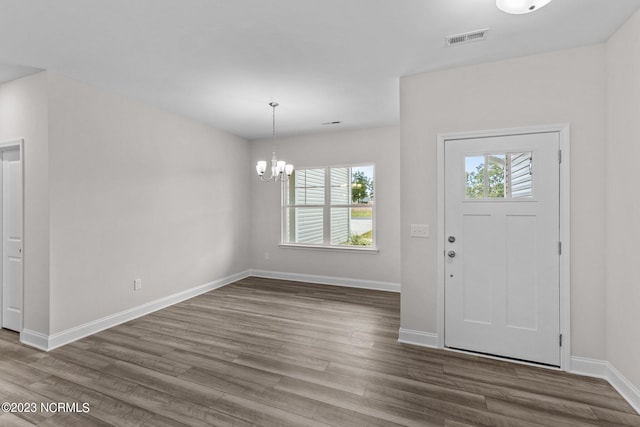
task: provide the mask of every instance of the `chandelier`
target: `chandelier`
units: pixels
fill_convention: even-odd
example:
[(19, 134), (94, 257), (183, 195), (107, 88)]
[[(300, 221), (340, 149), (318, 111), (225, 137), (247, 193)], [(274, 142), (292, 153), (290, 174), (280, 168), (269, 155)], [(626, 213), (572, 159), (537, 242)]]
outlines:
[(276, 102), (272, 102), (268, 104), (272, 107), (273, 115), (273, 122), (272, 132), (273, 150), (271, 162), (271, 169), (270, 176), (265, 176), (265, 172), (267, 167), (267, 161), (261, 160), (256, 163), (256, 171), (260, 179), (265, 182), (273, 181), (274, 182), (286, 182), (293, 172), (294, 168), (293, 164), (287, 164), (285, 161), (277, 159), (275, 151), (275, 109), (279, 104)]

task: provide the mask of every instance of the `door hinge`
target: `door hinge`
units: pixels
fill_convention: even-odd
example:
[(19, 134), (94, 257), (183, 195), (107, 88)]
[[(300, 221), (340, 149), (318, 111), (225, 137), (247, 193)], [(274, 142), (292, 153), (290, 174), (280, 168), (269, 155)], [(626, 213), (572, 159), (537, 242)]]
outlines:
[(562, 152), (560, 149), (558, 152), (558, 159), (559, 163), (562, 163)]
[(563, 341), (563, 336), (561, 333), (559, 336), (559, 346), (562, 347)]
[(560, 240), (558, 243), (558, 254), (561, 255), (562, 253), (562, 243)]

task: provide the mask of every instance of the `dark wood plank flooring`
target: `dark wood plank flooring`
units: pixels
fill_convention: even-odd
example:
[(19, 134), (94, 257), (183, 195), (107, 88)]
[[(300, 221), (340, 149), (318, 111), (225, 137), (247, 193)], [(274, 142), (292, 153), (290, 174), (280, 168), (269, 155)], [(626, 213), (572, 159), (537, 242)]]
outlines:
[(498, 361), (452, 352), (398, 344), (399, 295), (385, 292), (249, 278), (46, 353), (19, 344), (16, 333), (0, 330), (0, 400), (10, 402), (88, 402), (89, 413), (0, 413), (0, 426), (203, 426), (222, 425), (245, 426), (450, 426), (640, 426), (640, 418), (607, 382), (545, 369)]

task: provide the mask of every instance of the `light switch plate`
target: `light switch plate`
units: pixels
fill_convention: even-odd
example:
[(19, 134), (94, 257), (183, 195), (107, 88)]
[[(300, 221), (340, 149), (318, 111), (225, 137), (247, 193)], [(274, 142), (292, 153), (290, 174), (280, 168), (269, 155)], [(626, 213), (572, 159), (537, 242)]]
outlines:
[(427, 224), (411, 224), (411, 226), (410, 237), (427, 238), (429, 237), (429, 225)]

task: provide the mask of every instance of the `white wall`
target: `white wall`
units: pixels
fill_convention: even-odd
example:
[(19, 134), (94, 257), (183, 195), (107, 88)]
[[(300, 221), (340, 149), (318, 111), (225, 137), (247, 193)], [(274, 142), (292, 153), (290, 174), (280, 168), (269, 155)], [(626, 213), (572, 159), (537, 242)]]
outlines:
[(571, 289), (572, 351), (574, 355), (601, 359), (605, 357), (604, 181), (600, 174), (603, 168), (605, 132), (604, 117), (605, 91), (604, 44), (406, 77), (401, 79), (401, 191), (402, 269), (401, 324), (403, 328), (437, 334), (436, 285), (436, 239), (409, 239), (407, 231), (410, 223), (429, 223), (435, 231), (436, 209), (436, 141), (438, 133), (505, 128), (566, 122), (571, 124), (571, 188), (572, 278)]
[[(328, 276), (398, 284), (400, 280), (400, 253), (399, 230), (400, 205), (399, 182), (399, 127), (385, 127), (358, 131), (327, 133), (277, 139), (276, 152), (279, 157), (301, 168), (319, 166), (375, 163), (375, 182), (378, 254), (348, 253), (343, 251), (279, 248), (281, 204), (280, 186), (273, 183), (263, 183), (254, 175), (251, 182), (251, 209), (252, 213), (251, 244), (251, 264), (254, 269), (301, 274)], [(255, 170), (254, 165), (260, 159), (271, 160), (272, 140), (258, 140), (251, 143), (251, 161), (247, 166), (247, 171)], [(265, 260), (265, 252), (269, 252), (269, 259)]]
[(605, 177), (607, 183), (606, 190), (606, 251), (607, 359), (640, 390), (640, 262), (640, 192), (638, 188), (638, 177), (640, 153), (640, 12), (638, 12), (607, 42), (607, 143)]
[[(249, 143), (243, 139), (54, 74), (49, 74), (49, 146), (51, 269), (51, 333), (55, 333), (248, 269), (249, 216)], [(141, 277), (143, 288), (134, 293), (132, 281)]]
[(0, 86), (0, 142), (19, 139), (24, 139), (24, 259), (24, 328), (45, 335), (49, 334), (49, 235), (48, 130), (47, 73), (39, 73)]

